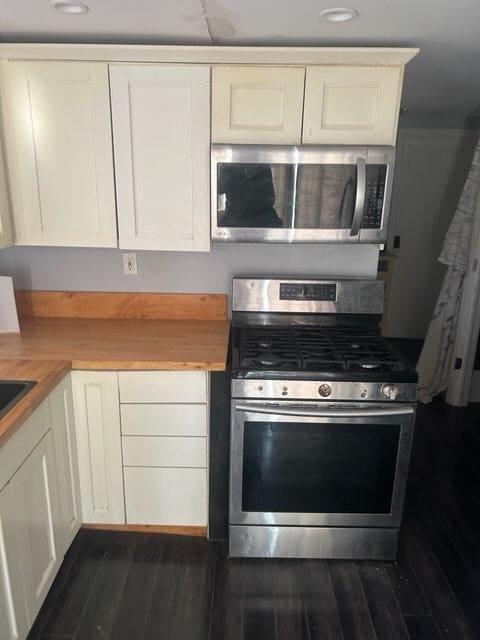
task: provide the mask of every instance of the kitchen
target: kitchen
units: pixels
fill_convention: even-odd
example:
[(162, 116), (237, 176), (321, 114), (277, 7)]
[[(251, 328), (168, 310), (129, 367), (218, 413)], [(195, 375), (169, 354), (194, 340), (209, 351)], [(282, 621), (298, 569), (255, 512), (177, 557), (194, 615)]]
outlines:
[[(249, 47), (221, 35), (236, 15), (221, 7), (188, 18), (186, 1), (182, 35), (174, 23), (179, 7), (143, 8), (170, 21), (173, 40), (150, 34), (147, 20), (141, 37), (119, 16), (118, 34), (107, 38), (106, 17), (99, 3), (52, 2), (33, 8), (31, 17), (10, 9), (0, 53), (0, 89), (2, 116), (0, 319), (6, 326), (0, 334), (0, 532), (0, 637), (6, 638), (412, 638), (475, 638), (480, 626), (474, 602), (478, 594), (472, 484), (454, 474), (465, 441), (475, 450), (475, 408), (455, 408), (438, 399), (429, 405), (416, 404), (416, 359), (403, 354), (404, 342), (386, 341), (384, 285), (377, 277), (380, 251), (393, 250), (399, 213), (395, 198), (396, 165), (408, 161), (395, 152), (399, 123), (415, 109), (408, 77), (423, 54), (422, 39), (370, 46), (334, 40), (344, 25), (362, 27), (364, 10), (335, 9), (316, 19), (330, 33), (310, 46), (279, 46), (266, 40)], [(469, 478), (477, 479), (471, 458), (462, 459)], [(390, 306), (396, 290), (386, 282)], [(455, 441), (454, 425), (466, 424)]]

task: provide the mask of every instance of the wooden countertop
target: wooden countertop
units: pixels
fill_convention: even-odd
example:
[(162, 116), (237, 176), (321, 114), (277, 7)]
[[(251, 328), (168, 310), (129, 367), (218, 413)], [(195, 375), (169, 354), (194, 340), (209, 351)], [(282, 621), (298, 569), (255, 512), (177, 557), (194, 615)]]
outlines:
[[(0, 380), (36, 381), (36, 385), (0, 419), (0, 447), (41, 403), (62, 379), (70, 369), (70, 362), (58, 360), (36, 360), (26, 359), (22, 360), (0, 359)], [(4, 354), (0, 349), (0, 354)]]
[(218, 371), (225, 370), (229, 335), (229, 322), (225, 320), (119, 320), (68, 318), (43, 318), (27, 317), (20, 320), (21, 334), (0, 334), (0, 358), (40, 360), (58, 360), (70, 362), (72, 369), (93, 370), (200, 370)]
[(16, 293), (21, 334), (0, 334), (0, 380), (26, 380), (38, 382), (0, 421), (0, 446), (48, 395), (70, 369), (93, 370), (193, 370), (225, 371), (229, 336), (229, 323), (227, 317), (226, 296), (210, 294), (106, 293), (74, 292), (40, 292), (25, 291)]

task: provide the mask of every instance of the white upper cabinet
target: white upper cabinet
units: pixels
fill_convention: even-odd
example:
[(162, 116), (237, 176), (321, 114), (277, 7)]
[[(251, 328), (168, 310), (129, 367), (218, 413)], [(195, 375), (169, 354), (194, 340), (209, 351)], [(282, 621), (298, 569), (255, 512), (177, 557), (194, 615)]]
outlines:
[(0, 144), (0, 248), (10, 245), (13, 242), (11, 226), (11, 214), (9, 194), (8, 186), (4, 162), (3, 150)]
[(213, 66), (212, 85), (212, 143), (262, 144), (300, 144), (301, 137), (305, 67), (246, 66), (226, 66)]
[(403, 74), (403, 67), (309, 66), (306, 72), (305, 99), (302, 142), (308, 144), (370, 144), (395, 145)]
[(110, 65), (110, 77), (119, 235), (119, 247), (127, 249), (139, 249), (185, 251), (208, 251), (210, 247), (209, 167), (210, 163), (210, 70), (208, 66)]
[(40, 245), (113, 247), (117, 244), (109, 92), (107, 64), (83, 62), (31, 62), (16, 61), (7, 63), (7, 86), (3, 96), (6, 119), (7, 155), (10, 173), (17, 244)]

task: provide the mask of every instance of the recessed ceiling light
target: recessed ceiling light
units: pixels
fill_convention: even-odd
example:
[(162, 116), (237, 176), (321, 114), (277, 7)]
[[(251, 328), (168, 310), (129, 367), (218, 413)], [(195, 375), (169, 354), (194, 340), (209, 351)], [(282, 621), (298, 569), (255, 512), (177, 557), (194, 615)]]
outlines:
[(333, 8), (327, 9), (321, 12), (320, 15), (321, 18), (329, 22), (344, 22), (349, 21), (356, 18), (360, 14), (356, 10), (348, 8), (343, 8)]
[(71, 14), (75, 14), (86, 13), (90, 8), (85, 4), (68, 0), (50, 0), (50, 6), (56, 10), (63, 13)]

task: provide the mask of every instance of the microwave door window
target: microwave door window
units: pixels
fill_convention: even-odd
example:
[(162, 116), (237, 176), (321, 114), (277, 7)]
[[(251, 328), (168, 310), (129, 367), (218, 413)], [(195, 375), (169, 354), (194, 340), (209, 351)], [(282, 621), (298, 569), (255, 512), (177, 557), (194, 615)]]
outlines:
[(349, 229), (352, 225), (356, 194), (356, 165), (326, 165), (299, 165), (298, 172), (296, 194), (294, 227), (301, 229)]
[(292, 228), (295, 166), (283, 164), (219, 163), (217, 171), (218, 197), (217, 220), (218, 226), (232, 228), (238, 227), (261, 228)]

